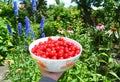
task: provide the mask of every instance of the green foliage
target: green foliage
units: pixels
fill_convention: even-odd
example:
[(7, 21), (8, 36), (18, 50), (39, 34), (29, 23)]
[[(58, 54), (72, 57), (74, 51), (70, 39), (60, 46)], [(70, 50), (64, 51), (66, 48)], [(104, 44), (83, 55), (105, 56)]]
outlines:
[(2, 65), (3, 61), (6, 57), (8, 55), (8, 51), (9, 47), (13, 46), (11, 42), (11, 38), (8, 33), (6, 26), (6, 24), (5, 20), (0, 17), (0, 32), (1, 30), (0, 37), (0, 65)]
[(39, 74), (39, 69), (37, 65), (31, 57), (29, 53), (27, 47), (26, 49), (23, 43), (18, 44), (21, 45), (20, 47), (18, 46), (15, 47), (10, 49), (12, 51), (8, 54), (10, 55), (6, 58), (6, 62), (8, 62), (10, 60), (14, 61), (12, 62), (14, 63), (10, 62), (9, 65), (10, 63), (10, 72), (7, 72), (7, 76), (8, 75), (6, 79), (10, 79), (14, 82), (18, 81), (21, 82), (32, 82), (30, 81), (34, 82), (38, 82), (40, 77), (41, 77), (40, 72)]
[(57, 34), (57, 30), (62, 29), (68, 29), (70, 26), (70, 28), (74, 28), (74, 25), (72, 24), (76, 23), (72, 21), (76, 21), (79, 17), (79, 11), (74, 7), (70, 7), (69, 9), (65, 8), (64, 7), (63, 5), (59, 5), (57, 6), (51, 6), (47, 12), (47, 19), (45, 25), (45, 30), (44, 30), (47, 36), (50, 35), (56, 35)]
[[(112, 60), (109, 64), (105, 59), (101, 59), (105, 57), (107, 57), (105, 58), (111, 59), (111, 57), (108, 57), (107, 54), (103, 53), (105, 55), (94, 53), (92, 53), (92, 56), (91, 56), (86, 59), (80, 58), (79, 62), (78, 60), (77, 62), (72, 68), (68, 70), (64, 73), (63, 77), (60, 78), (59, 82), (65, 82), (63, 81), (70, 82), (75, 82), (73, 81), (78, 82), (100, 82), (98, 81), (106, 82), (119, 81), (119, 79), (120, 79), (116, 73), (117, 70), (112, 70), (115, 72), (111, 72), (111, 70), (112, 68), (110, 63), (114, 63), (113, 62)], [(117, 77), (116, 79), (113, 77)], [(98, 71), (102, 70), (101, 71), (101, 72)], [(110, 76), (111, 75), (113, 76)]]
[[(106, 11), (105, 15), (105, 19), (106, 23), (110, 25), (110, 27), (119, 27), (120, 26), (119, 21), (120, 23), (120, 14), (117, 12), (120, 12), (120, 3), (119, 5), (120, 1), (117, 1), (107, 0), (105, 4), (105, 13)], [(112, 12), (111, 13), (111, 11), (112, 11)]]
[[(12, 4), (8, 4), (7, 2), (2, 3), (4, 2), (0, 2), (0, 6), (1, 4), (0, 8), (1, 12), (0, 10), (0, 16), (7, 19), (9, 21), (14, 22), (14, 14), (13, 16), (14, 12), (12, 6)], [(9, 6), (8, 7), (8, 5), (9, 5)]]
[(40, 15), (46, 16), (47, 6), (47, 1), (45, 0), (38, 0), (37, 3), (37, 8), (38, 12), (37, 13), (39, 18), (39, 14)]
[[(31, 20), (34, 20), (35, 18), (35, 22), (39, 23), (42, 16), (46, 16), (47, 7), (46, 6), (47, 4), (45, 0), (37, 0), (37, 5), (36, 3), (37, 9), (37, 11), (33, 11), (31, 5), (31, 0), (25, 0), (23, 3), (25, 4), (25, 8), (21, 10), (21, 11), (25, 12), (28, 17), (30, 17)], [(22, 15), (21, 17), (23, 17)]]
[(55, 0), (56, 4), (59, 5), (60, 4), (60, 0)]

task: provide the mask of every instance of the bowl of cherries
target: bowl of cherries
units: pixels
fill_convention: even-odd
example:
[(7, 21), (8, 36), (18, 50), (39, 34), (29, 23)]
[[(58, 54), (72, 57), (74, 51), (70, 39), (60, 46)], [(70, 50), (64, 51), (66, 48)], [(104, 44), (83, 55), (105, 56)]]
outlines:
[(36, 62), (41, 69), (51, 72), (61, 72), (66, 70), (74, 65), (77, 60), (78, 60), (80, 56), (82, 51), (82, 47), (81, 44), (74, 40), (66, 37), (56, 36), (52, 36), (50, 37), (46, 37), (38, 39), (32, 42), (29, 46), (29, 51), (32, 57)]

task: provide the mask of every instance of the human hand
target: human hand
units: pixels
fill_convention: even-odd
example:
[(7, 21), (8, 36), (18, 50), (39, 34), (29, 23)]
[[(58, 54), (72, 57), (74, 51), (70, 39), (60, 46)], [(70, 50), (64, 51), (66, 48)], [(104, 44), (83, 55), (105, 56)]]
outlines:
[(49, 72), (42, 69), (40, 69), (40, 71), (42, 75), (42, 76), (52, 78), (52, 79), (57, 81), (61, 76), (63, 73), (64, 72)]

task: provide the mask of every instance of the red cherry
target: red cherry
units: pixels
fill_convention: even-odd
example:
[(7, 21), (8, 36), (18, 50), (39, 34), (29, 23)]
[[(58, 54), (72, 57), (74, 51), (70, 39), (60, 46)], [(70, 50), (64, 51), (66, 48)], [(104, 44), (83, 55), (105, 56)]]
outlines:
[(65, 39), (61, 37), (59, 38), (57, 39), (59, 40), (55, 40), (49, 37), (47, 41), (41, 42), (39, 42), (39, 44), (34, 46), (31, 51), (31, 52), (37, 56), (39, 56), (43, 58), (50, 59), (65, 59), (76, 56), (77, 55), (80, 53), (80, 48), (78, 46), (74, 45), (74, 43), (67, 41), (63, 40)]

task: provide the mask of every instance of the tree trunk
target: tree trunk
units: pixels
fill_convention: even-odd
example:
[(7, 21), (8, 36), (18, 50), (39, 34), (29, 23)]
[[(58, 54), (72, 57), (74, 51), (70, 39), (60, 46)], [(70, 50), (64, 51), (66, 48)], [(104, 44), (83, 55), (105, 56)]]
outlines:
[(92, 20), (90, 15), (92, 14), (88, 11), (88, 9), (84, 7), (83, 6), (84, 16), (84, 21), (90, 25), (92, 25), (93, 27), (94, 24)]
[[(91, 13), (90, 14), (91, 10), (91, 9), (88, 5), (85, 0), (80, 1), (82, 2), (76, 1), (77, 5), (78, 3), (78, 8), (80, 11), (80, 13), (83, 13), (83, 18), (85, 23), (90, 25), (91, 26), (92, 25), (93, 27), (94, 23), (92, 20), (91, 15), (90, 17)], [(82, 11), (81, 12), (81, 10), (82, 10)]]

